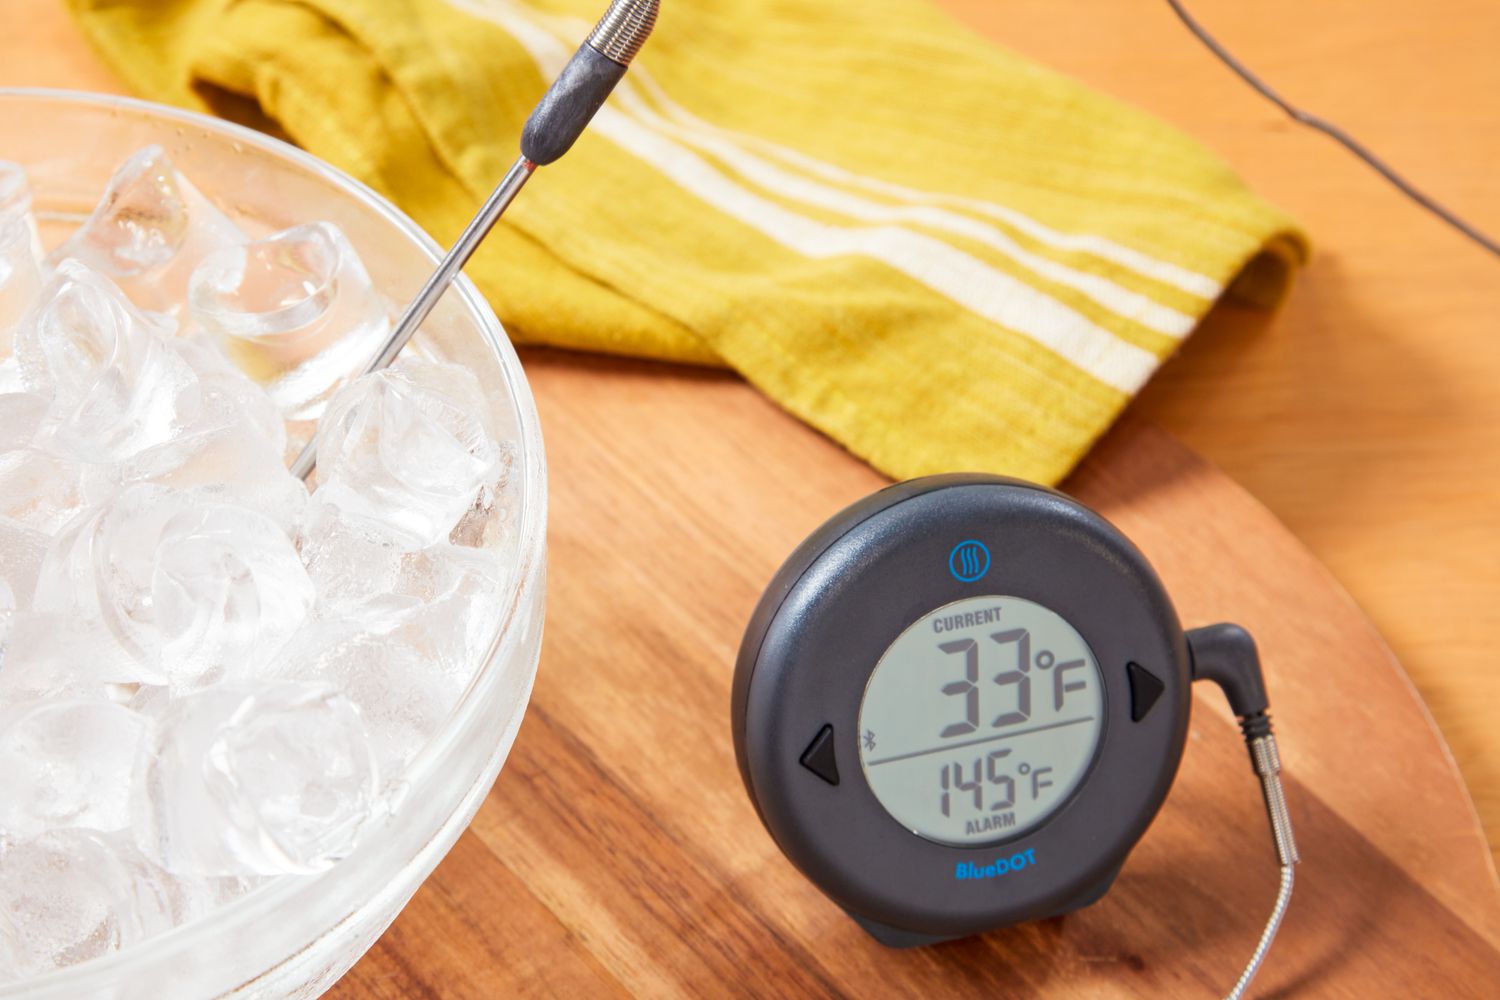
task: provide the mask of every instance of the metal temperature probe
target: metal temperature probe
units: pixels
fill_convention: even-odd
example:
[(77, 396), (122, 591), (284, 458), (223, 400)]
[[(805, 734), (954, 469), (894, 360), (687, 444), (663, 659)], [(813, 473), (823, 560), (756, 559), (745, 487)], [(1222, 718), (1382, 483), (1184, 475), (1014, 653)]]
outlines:
[[(506, 210), (537, 167), (556, 161), (572, 147), (621, 78), (653, 29), (659, 9), (659, 0), (615, 0), (537, 105), (524, 126), (520, 144), (522, 152), (396, 322), (382, 348), (361, 374), (368, 374), (390, 365)], [(293, 474), (306, 481), (316, 465), (317, 432), (289, 467)]]

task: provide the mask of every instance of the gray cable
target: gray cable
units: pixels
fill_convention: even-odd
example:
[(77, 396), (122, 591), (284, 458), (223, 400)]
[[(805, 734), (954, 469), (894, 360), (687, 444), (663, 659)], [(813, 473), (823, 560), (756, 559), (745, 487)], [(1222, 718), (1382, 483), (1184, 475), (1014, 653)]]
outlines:
[(1241, 1000), (1259, 971), (1276, 936), (1289, 905), (1294, 885), (1294, 867), (1300, 860), (1280, 775), (1282, 769), (1277, 744), (1266, 719), (1267, 732), (1248, 739), (1253, 767), (1260, 780), (1273, 840), (1281, 870), (1280, 885), (1273, 909), (1250, 960), (1225, 1000)]
[(1406, 196), (1492, 254), (1500, 257), (1500, 244), (1420, 190), (1367, 147), (1335, 123), (1298, 107), (1284, 98), (1215, 39), (1185, 8), (1180, 0), (1167, 0), (1168, 4), (1187, 28), (1216, 56), (1246, 83), (1296, 121), (1329, 136), (1381, 175)]
[(1281, 868), (1280, 886), (1273, 910), (1252, 956), (1237, 982), (1227, 995), (1225, 1000), (1242, 1000), (1251, 983), (1262, 965), (1288, 908), (1294, 886), (1294, 866), (1286, 865)]

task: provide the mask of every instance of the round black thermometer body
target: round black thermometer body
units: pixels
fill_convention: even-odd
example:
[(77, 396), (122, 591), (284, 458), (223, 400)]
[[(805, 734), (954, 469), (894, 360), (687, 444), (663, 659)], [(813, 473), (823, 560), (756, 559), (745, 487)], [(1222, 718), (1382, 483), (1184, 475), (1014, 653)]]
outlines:
[(1134, 545), (1102, 518), (1060, 493), (1031, 484), (992, 476), (948, 474), (889, 487), (841, 512), (810, 537), (778, 572), (751, 620), (737, 662), (733, 698), (734, 739), (743, 779), (767, 829), (792, 862), (877, 938), (892, 946), (924, 944), (1068, 912), (1098, 900), (1154, 817), (1176, 773), (1187, 731), (1191, 672), (1185, 636), (1161, 583)]

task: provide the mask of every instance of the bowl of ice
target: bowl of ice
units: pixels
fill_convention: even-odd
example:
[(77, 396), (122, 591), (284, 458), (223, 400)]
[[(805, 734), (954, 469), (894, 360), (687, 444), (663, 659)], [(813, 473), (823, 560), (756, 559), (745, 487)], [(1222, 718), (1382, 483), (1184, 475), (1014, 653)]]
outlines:
[[(543, 613), (545, 476), (536, 412), (518, 361), (490, 307), (465, 279), (454, 286), (391, 370), (360, 376), (399, 308), (430, 273), (440, 250), (412, 221), (367, 188), (293, 147), (228, 123), (141, 102), (83, 94), (0, 90), (0, 998), (317, 996), (366, 952), (461, 833), (493, 783), (517, 732), (536, 671)], [(286, 473), (286, 462), (317, 430), (318, 469), (308, 485)]]

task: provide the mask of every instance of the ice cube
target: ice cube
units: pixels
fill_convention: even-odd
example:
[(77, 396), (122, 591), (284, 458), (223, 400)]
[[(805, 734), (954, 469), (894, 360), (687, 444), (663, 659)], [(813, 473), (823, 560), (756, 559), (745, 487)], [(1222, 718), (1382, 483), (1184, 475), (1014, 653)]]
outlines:
[(442, 544), (414, 552), (404, 552), (360, 522), (346, 523), (316, 500), (308, 508), (315, 516), (303, 528), (301, 551), (320, 598), (314, 616), (320, 620), (350, 623), (412, 647), (428, 663), (425, 672), (439, 671), (457, 680), (460, 688), (483, 657), (499, 629), (505, 574), (505, 563), (488, 550)]
[(287, 644), (269, 668), (277, 678), (330, 685), (345, 694), (358, 709), (369, 731), (381, 774), (393, 780), (444, 723), (465, 687), (465, 682), (425, 659), (412, 645), (385, 632), (364, 630), (356, 623), (345, 621), (315, 622)]
[(172, 873), (209, 876), (320, 872), (350, 852), (375, 814), (378, 775), (370, 741), (359, 713), (347, 698), (326, 684), (275, 683), (252, 687), (219, 685), (173, 701), (160, 721), (153, 754), (148, 756), (135, 801), (135, 832), (140, 849)]
[(30, 610), (41, 565), (50, 542), (49, 535), (0, 515), (0, 577), (8, 586), (11, 596), (11, 609)]
[(492, 551), (442, 544), (413, 552), (405, 552), (377, 527), (362, 519), (347, 520), (315, 495), (302, 531), (299, 547), (320, 595), (311, 625), (291, 640), (269, 667), (273, 675), (308, 680), (328, 680), (347, 692), (368, 719), (381, 752), (382, 769), (395, 773), (435, 733), (469, 683), (497, 635), (504, 610), (505, 563)]
[(0, 667), (0, 705), (50, 698), (96, 698), (129, 693), (140, 672), (137, 663), (123, 651), (101, 623), (80, 620), (76, 615), (28, 612), (23, 609), (12, 614)]
[(0, 981), (22, 978), (113, 953), (171, 927), (173, 903), (170, 883), (130, 844), (119, 837), (81, 829), (51, 831), (10, 846), (0, 854), (0, 946)]
[(161, 641), (154, 627), (151, 587), (156, 551), (175, 506), (168, 503), (169, 491), (158, 487), (142, 486), (126, 491), (109, 504), (91, 510), (68, 525), (53, 539), (39, 572), (34, 601), (35, 611), (102, 628), (134, 667), (126, 679), (163, 684), (167, 679), (161, 663)]
[(0, 516), (34, 529), (50, 534), (57, 531), (80, 512), (85, 504), (82, 483), (85, 467), (66, 458), (35, 448), (0, 452)]
[(151, 588), (153, 613), (163, 642), (163, 665), (174, 685), (219, 671), (230, 676), (247, 674), (279, 648), (302, 624), (313, 604), (316, 593), (285, 530), (265, 516), (247, 509), (194, 499), (191, 505), (168, 521), (156, 554)]
[(0, 670), (3, 670), (11, 626), (17, 612), (17, 603), (11, 586), (4, 578), (0, 576)]
[(110, 277), (142, 308), (174, 313), (184, 300), (188, 281), (194, 268), (211, 252), (244, 241), (244, 234), (176, 169), (162, 147), (153, 145), (136, 152), (116, 171), (98, 205), (77, 232), (50, 254), (46, 260), (54, 266), (68, 259), (79, 260)]
[(250, 673), (299, 627), (314, 602), (314, 591), (288, 534), (270, 518), (256, 511), (149, 484), (136, 484), (93, 513), (72, 521), (51, 546), (39, 575), (34, 606), (39, 611), (74, 615), (103, 625), (138, 666), (133, 680), (187, 690), (231, 676)]
[(31, 444), (48, 408), (49, 400), (42, 395), (20, 391), (0, 391), (0, 454), (24, 448)]
[(187, 409), (186, 420), (198, 420), (203, 412), (213, 415), (234, 413), (246, 428), (265, 440), (279, 453), (285, 451), (287, 438), (284, 420), (271, 398), (226, 356), (213, 341), (205, 337), (197, 336), (179, 339), (174, 345), (176, 351), (197, 377), (201, 398), (195, 397)]
[(27, 392), (27, 386), (22, 376), (22, 370), (17, 358), (12, 354), (0, 360), (0, 393), (7, 394), (23, 394)]
[(34, 304), (41, 287), (40, 273), (30, 252), (25, 230), (22, 226), (0, 220), (0, 356), (12, 352), (14, 334), (24, 314)]
[(501, 470), (501, 451), (487, 427), (487, 409), (477, 378), (460, 366), (435, 362), (421, 362), (366, 375), (338, 393), (321, 423), (318, 441), (319, 496), (351, 518), (363, 518), (381, 525), (409, 550), (447, 540), (462, 516), (494, 490)]
[[(380, 526), (366, 520), (345, 518), (337, 508), (326, 502), (320, 493), (307, 505), (300, 529), (298, 548), (318, 595), (318, 613), (325, 617), (338, 617), (392, 594), (401, 571), (405, 553)], [(399, 608), (408, 605), (408, 600), (398, 599)]]
[(14, 331), (22, 316), (36, 298), (41, 285), (38, 250), (39, 246), (35, 224), (30, 212), (31, 196), (24, 170), (17, 164), (0, 160), (0, 355), (9, 353)]
[(0, 161), (0, 221), (19, 222), (29, 236), (31, 257), (39, 272), (44, 255), (33, 209), (33, 198), (27, 174), (20, 164), (9, 161)]
[(104, 463), (118, 461), (170, 436), (181, 392), (192, 382), (192, 371), (167, 345), (172, 331), (170, 321), (138, 311), (108, 279), (77, 261), (64, 261), (44, 288), (37, 306), (23, 319), (14, 342), (22, 376), (29, 390), (52, 400), (38, 435), (38, 444), (50, 451), (83, 461)]
[(374, 290), (369, 276), (355, 249), (338, 227), (325, 221), (290, 228), (247, 244), (222, 249), (201, 262), (189, 285), (189, 311), (195, 326), (216, 338), (237, 366), (263, 385), (282, 412), (290, 419), (311, 419), (322, 411), (330, 394), (346, 379), (362, 371), (377, 353), (389, 326), (387, 301)]
[(256, 509), (290, 532), (301, 516), (308, 496), (305, 484), (286, 470), (286, 435), (281, 416), (264, 392), (230, 364), (211, 343), (182, 338), (171, 346), (193, 371), (196, 379), (179, 397), (176, 418), (169, 439), (147, 449), (102, 472), (90, 482), (90, 495), (106, 496), (124, 484), (150, 482), (181, 489), (194, 489), (202, 495)]
[(499, 551), (512, 551), (519, 514), (520, 482), (515, 469), (516, 449), (510, 441), (499, 442), (500, 458), (496, 479), (479, 494), (474, 505), (466, 511), (450, 534), (449, 539), (455, 545)]
[(424, 660), (440, 669), (460, 689), (466, 685), (497, 635), (504, 610), (502, 598), (506, 576), (503, 562), (487, 550), (440, 544), (406, 556), (392, 594), (411, 599), (410, 609), (390, 620), (389, 629), (392, 636), (410, 644)]
[(131, 783), (147, 734), (147, 721), (129, 709), (100, 698), (41, 701), (9, 705), (0, 718), (0, 841), (28, 838), (52, 829), (84, 827), (107, 832), (122, 829), (129, 823)]

